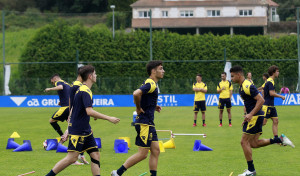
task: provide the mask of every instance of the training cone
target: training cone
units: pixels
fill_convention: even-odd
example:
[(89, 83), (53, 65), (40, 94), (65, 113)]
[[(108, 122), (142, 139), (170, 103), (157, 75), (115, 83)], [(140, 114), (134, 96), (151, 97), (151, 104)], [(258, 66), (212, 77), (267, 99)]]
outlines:
[(9, 138), (7, 144), (6, 149), (15, 149), (19, 147), (20, 145), (18, 143), (14, 142), (14, 138)]
[(58, 143), (56, 151), (56, 153), (67, 153), (67, 147), (60, 143)]
[(159, 144), (160, 152), (165, 152), (165, 147), (164, 149), (163, 141), (159, 141)]
[(58, 145), (58, 143), (57, 139), (47, 139), (47, 146), (46, 151), (52, 150), (56, 150)]
[(163, 142), (163, 147), (166, 149), (175, 149), (176, 148), (174, 140), (174, 138), (171, 138), (170, 140), (164, 143)]
[(117, 146), (121, 143), (126, 141), (123, 139), (115, 139), (114, 144), (114, 149), (116, 152), (117, 148)]
[(201, 144), (200, 147), (200, 149), (198, 150), (203, 151), (214, 151), (212, 149), (208, 147), (203, 144)]
[(9, 137), (12, 138), (20, 138), (20, 136), (17, 132), (13, 132), (11, 136)]
[(98, 148), (102, 148), (101, 139), (102, 138), (95, 138), (95, 141), (98, 147)]
[(119, 137), (119, 139), (124, 139), (124, 141), (128, 143), (128, 150), (130, 147), (130, 137)]
[(30, 140), (23, 140), (23, 144), (19, 146), (19, 147), (14, 150), (13, 151), (13, 152), (28, 151), (32, 151), (32, 148)]
[(193, 151), (199, 151), (201, 143), (201, 140), (195, 140), (194, 144)]
[(115, 153), (128, 153), (128, 143), (126, 142), (122, 142), (118, 144), (116, 148)]

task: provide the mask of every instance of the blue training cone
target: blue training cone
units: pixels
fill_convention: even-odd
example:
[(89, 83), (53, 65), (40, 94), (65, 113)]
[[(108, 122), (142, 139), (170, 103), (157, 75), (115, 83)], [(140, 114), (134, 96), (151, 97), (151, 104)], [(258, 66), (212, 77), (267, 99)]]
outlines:
[(101, 139), (102, 138), (95, 138), (95, 141), (98, 147), (98, 148), (102, 148)]
[(28, 151), (32, 151), (32, 148), (30, 140), (23, 140), (23, 144), (14, 150), (13, 151), (13, 152)]
[(47, 146), (46, 151), (52, 150), (56, 150), (58, 145), (58, 143), (57, 139), (47, 139)]
[(121, 143), (126, 141), (123, 139), (115, 139), (114, 144), (114, 149), (116, 152), (117, 148), (117, 146)]
[(60, 143), (58, 143), (56, 151), (56, 153), (67, 153), (67, 147)]
[(14, 142), (14, 138), (9, 138), (7, 144), (6, 149), (15, 149), (19, 147), (20, 145), (18, 143)]
[(201, 143), (201, 140), (195, 140), (194, 144), (193, 151), (199, 151)]
[(200, 147), (200, 149), (198, 150), (203, 151), (212, 151), (214, 150), (208, 147), (203, 144), (201, 144)]
[(116, 148), (115, 153), (128, 153), (128, 143), (126, 142), (122, 142), (117, 145), (117, 150)]

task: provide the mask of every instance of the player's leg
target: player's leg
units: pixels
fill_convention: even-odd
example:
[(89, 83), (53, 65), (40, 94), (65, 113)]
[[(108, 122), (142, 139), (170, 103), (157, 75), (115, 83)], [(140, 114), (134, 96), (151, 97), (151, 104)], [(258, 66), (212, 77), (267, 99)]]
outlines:
[(61, 160), (57, 163), (56, 164), (53, 168), (46, 176), (54, 176), (70, 165), (76, 161), (78, 157), (79, 153), (78, 153), (74, 151), (69, 151), (66, 157)]
[(67, 120), (69, 113), (69, 107), (63, 107), (59, 108), (59, 110), (55, 112), (49, 121), (51, 125), (57, 133), (61, 136), (63, 135), (63, 133), (58, 123), (56, 122), (60, 121), (62, 122), (66, 120)]
[(226, 107), (228, 115), (229, 124), (230, 128), (232, 126), (231, 121), (232, 117), (231, 110), (232, 105), (231, 104), (231, 99), (229, 98), (227, 99), (226, 100)]
[(158, 141), (153, 141), (151, 144), (150, 150), (151, 152), (149, 159), (149, 167), (151, 176), (156, 176), (157, 170), (158, 160), (160, 152), (159, 144)]
[(194, 127), (197, 126), (197, 117), (198, 111), (194, 111), (194, 121), (193, 125)]
[(91, 152), (90, 150), (90, 152), (88, 151), (89, 154), (91, 159), (91, 169), (93, 176), (100, 176), (100, 154), (98, 150), (98, 149), (96, 150)]
[(278, 117), (273, 117), (275, 118), (271, 118), (273, 122), (272, 126), (272, 130), (273, 132), (274, 138), (278, 138), (278, 124), (279, 122)]
[(197, 126), (197, 117), (199, 110), (200, 106), (199, 101), (194, 101), (194, 120), (193, 127)]
[(222, 127), (222, 123), (223, 113), (224, 107), (224, 103), (223, 99), (219, 99), (219, 106), (218, 104), (219, 112), (219, 118), (220, 122), (219, 127)]
[(255, 170), (252, 157), (252, 151), (251, 146), (249, 141), (254, 137), (254, 135), (250, 135), (250, 134), (243, 133), (242, 136), (241, 140), (241, 144), (244, 154), (245, 158), (247, 162), (248, 168), (249, 171), (251, 172), (255, 171)]
[(202, 115), (202, 126), (205, 127), (206, 126), (205, 119), (206, 104), (206, 102), (205, 101), (201, 101), (201, 106), (200, 107)]

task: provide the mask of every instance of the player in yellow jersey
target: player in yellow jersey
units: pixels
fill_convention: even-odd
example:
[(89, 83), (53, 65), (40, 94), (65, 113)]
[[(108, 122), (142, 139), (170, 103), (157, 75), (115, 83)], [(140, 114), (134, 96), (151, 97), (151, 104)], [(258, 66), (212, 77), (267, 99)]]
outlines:
[(219, 118), (220, 122), (219, 127), (222, 127), (222, 120), (224, 107), (226, 104), (226, 108), (228, 113), (229, 124), (230, 128), (232, 126), (231, 121), (231, 107), (232, 107), (231, 103), (231, 99), (232, 95), (233, 87), (230, 81), (226, 80), (226, 72), (223, 72), (221, 75), (221, 79), (223, 79), (219, 83), (217, 87), (217, 93), (220, 93), (219, 100), (219, 105), (218, 107), (220, 111), (219, 114)]
[(207, 85), (203, 82), (202, 81), (202, 76), (201, 74), (197, 74), (196, 79), (197, 82), (193, 84), (193, 91), (195, 91), (194, 104), (194, 123), (193, 125), (194, 127), (197, 126), (197, 115), (200, 109), (201, 109), (202, 115), (202, 126), (205, 127), (206, 127), (205, 119), (206, 103), (205, 98), (205, 94), (207, 91)]
[(263, 93), (263, 89), (265, 86), (265, 84), (268, 78), (269, 78), (269, 74), (268, 73), (264, 73), (262, 76), (262, 77), (264, 81), (264, 82), (261, 87), (258, 88), (258, 91), (262, 93), (262, 94), (264, 97)]
[(247, 74), (247, 80), (254, 84), (252, 78), (252, 74), (253, 73), (249, 72)]

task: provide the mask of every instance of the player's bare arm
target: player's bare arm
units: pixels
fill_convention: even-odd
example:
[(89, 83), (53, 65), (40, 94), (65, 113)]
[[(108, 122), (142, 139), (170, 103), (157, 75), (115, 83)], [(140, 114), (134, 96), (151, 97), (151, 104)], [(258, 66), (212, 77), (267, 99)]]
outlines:
[(89, 108), (86, 108), (87, 115), (88, 115), (96, 119), (101, 119), (110, 121), (112, 123), (116, 124), (121, 120), (118, 118), (114, 117), (103, 114), (98, 112), (92, 109), (94, 108), (90, 107), (87, 107)]
[(139, 116), (140, 113), (144, 113), (144, 110), (140, 107), (140, 103), (142, 94), (142, 90), (138, 89), (133, 92), (134, 102), (136, 105), (136, 111)]
[(261, 108), (265, 101), (261, 95), (259, 94), (257, 95), (253, 98), (257, 101), (255, 106), (252, 111), (248, 114), (245, 115), (245, 121), (249, 121), (248, 122), (252, 119), (253, 115), (257, 113)]
[(58, 86), (50, 88), (47, 88), (43, 91), (45, 92), (54, 91), (63, 90), (63, 85), (58, 85)]
[(269, 92), (270, 96), (282, 98), (280, 99), (285, 100), (285, 96), (280, 95), (274, 92), (276, 91), (273, 90), (269, 90)]

